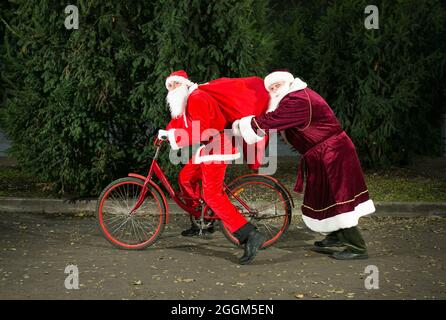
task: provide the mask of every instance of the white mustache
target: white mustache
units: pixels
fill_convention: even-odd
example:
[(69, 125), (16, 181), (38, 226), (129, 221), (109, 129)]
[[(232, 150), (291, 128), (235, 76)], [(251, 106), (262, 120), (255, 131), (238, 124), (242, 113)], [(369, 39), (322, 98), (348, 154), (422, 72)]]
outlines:
[(186, 85), (181, 85), (181, 86), (175, 89), (176, 90), (169, 91), (166, 98), (170, 111), (172, 118), (178, 117), (178, 116), (183, 114), (185, 110), (189, 93), (188, 88)]
[(285, 84), (279, 88), (275, 93), (270, 93), (270, 99), (268, 108), (266, 112), (271, 112), (275, 110), (278, 106), (278, 105), (285, 95), (288, 94), (288, 93), (290, 89), (290, 85), (289, 84)]

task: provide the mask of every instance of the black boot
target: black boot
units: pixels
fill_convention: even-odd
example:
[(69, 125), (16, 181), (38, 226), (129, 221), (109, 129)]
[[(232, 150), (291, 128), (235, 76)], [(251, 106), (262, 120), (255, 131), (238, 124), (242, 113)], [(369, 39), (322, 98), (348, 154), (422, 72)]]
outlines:
[(335, 259), (340, 260), (347, 260), (364, 259), (368, 259), (368, 255), (367, 252), (361, 253), (354, 252), (348, 249), (345, 250), (340, 252), (337, 252), (333, 253), (332, 257)]
[(329, 234), (323, 239), (324, 240), (314, 242), (314, 246), (320, 248), (336, 247), (340, 247), (344, 246), (343, 242), (337, 237), (337, 232), (333, 232)]
[(339, 260), (368, 259), (367, 247), (365, 242), (358, 228), (356, 226), (354, 227), (344, 229), (340, 229), (337, 233), (338, 238), (343, 242), (346, 247), (344, 251), (333, 253), (332, 257)]
[(233, 234), (240, 240), (240, 244), (244, 244), (244, 253), (240, 260), (240, 264), (244, 265), (249, 263), (253, 261), (260, 247), (262, 246), (266, 239), (266, 237), (262, 234), (261, 234), (252, 224), (248, 223), (242, 227)]
[(183, 236), (187, 237), (199, 235), (200, 229), (196, 226), (193, 223), (190, 228), (182, 231), (181, 234)]
[[(201, 229), (194, 224), (191, 224), (191, 227), (188, 229), (182, 231), (181, 234), (183, 236), (187, 237), (199, 235)], [(213, 221), (207, 228), (203, 230), (203, 234), (207, 233), (211, 234), (215, 232), (214, 223)]]
[(257, 230), (254, 230), (249, 233), (248, 239), (245, 245), (245, 249), (244, 254), (240, 260), (240, 264), (245, 265), (243, 264), (248, 264), (253, 261), (260, 247), (262, 246), (266, 239), (266, 237)]

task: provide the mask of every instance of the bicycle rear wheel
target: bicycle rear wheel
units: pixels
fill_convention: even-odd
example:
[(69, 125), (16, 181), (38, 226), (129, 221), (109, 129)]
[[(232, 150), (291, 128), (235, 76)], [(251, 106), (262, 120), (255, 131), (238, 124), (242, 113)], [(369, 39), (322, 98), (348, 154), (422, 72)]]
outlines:
[[(267, 176), (257, 175), (250, 175), (239, 179), (235, 181), (228, 186), (233, 195), (228, 193), (230, 200), (235, 206), (246, 218), (251, 223), (256, 226), (259, 231), (266, 235), (266, 240), (261, 248), (266, 248), (272, 245), (280, 239), (287, 230), (290, 224), (292, 215), (292, 201), (289, 194), (282, 187)], [(222, 229), (225, 236), (236, 245), (240, 245), (236, 237), (223, 225)]]
[(130, 212), (137, 201), (138, 197), (144, 186), (144, 181), (131, 177), (127, 177), (116, 180), (111, 183), (104, 189), (99, 197), (96, 214), (99, 228), (106, 239), (115, 246), (122, 249), (133, 250), (143, 249), (153, 244), (158, 238), (164, 230), (166, 219), (166, 209), (162, 200), (162, 196), (149, 184), (145, 199), (141, 206), (132, 215)]

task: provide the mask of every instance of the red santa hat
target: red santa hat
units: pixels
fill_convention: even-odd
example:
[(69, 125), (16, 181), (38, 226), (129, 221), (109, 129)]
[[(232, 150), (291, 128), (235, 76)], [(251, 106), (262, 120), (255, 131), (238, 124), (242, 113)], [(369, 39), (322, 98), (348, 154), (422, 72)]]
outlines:
[(267, 91), (269, 87), (273, 84), (279, 82), (287, 82), (291, 84), (295, 79), (293, 75), (290, 72), (286, 71), (275, 71), (266, 76), (264, 80), (264, 84)]
[(189, 87), (193, 85), (194, 83), (189, 80), (188, 77), (187, 73), (183, 70), (180, 70), (173, 72), (166, 78), (166, 82), (165, 83), (167, 89), (169, 83), (175, 81), (184, 84)]

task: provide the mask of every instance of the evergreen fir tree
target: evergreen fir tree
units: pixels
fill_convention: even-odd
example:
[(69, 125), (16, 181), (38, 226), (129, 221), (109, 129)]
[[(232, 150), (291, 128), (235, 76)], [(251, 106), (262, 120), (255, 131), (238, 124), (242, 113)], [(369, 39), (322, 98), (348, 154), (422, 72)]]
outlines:
[[(144, 136), (146, 130), (153, 138), (158, 128), (164, 127), (170, 118), (165, 102), (166, 90), (164, 86), (165, 77), (175, 69), (185, 69), (195, 82), (204, 82), (220, 76), (248, 76), (265, 72), (265, 65), (271, 49), (268, 33), (259, 27), (264, 22), (255, 20), (266, 17), (266, 1), (236, 0), (211, 2), (205, 1), (125, 1), (101, 2), (84, 0), (77, 3), (80, 21), (78, 30), (67, 30), (64, 25), (66, 2), (58, 0), (21, 1), (9, 7), (5, 16), (5, 40), (1, 50), (6, 67), (2, 71), (2, 81), (10, 93), (1, 112), (2, 125), (13, 140), (12, 153), (23, 167), (44, 179), (54, 182), (55, 189), (61, 193), (71, 192), (83, 195), (96, 194), (110, 181), (131, 171), (143, 172), (149, 163), (153, 148)], [(162, 159), (172, 178), (179, 168), (167, 164), (167, 151)]]
[(364, 9), (370, 3), (359, 0), (330, 1), (319, 0), (310, 5), (305, 1), (295, 1), (295, 6), (286, 11), (275, 11), (284, 17), (281, 21), (282, 31), (277, 53), (279, 57), (276, 68), (285, 67), (304, 79), (323, 96), (334, 109), (343, 126), (352, 138), (365, 165), (376, 166), (407, 163), (415, 153), (424, 154), (438, 154), (441, 146), (440, 135), (440, 116), (444, 108), (446, 71), (445, 28), (446, 18), (444, 5), (438, 0), (417, 1), (413, 0), (398, 1), (384, 0), (375, 3), (379, 9), (379, 30), (369, 30), (364, 27)]

